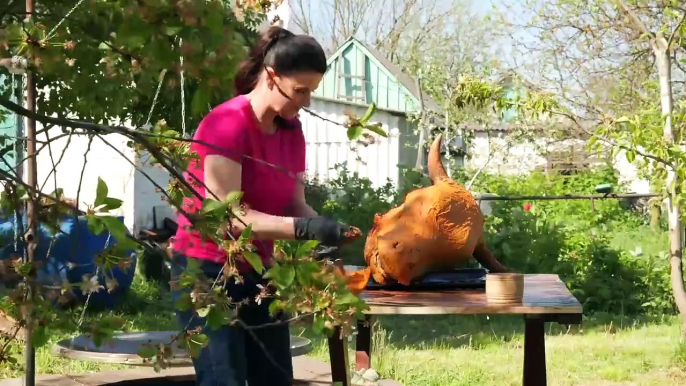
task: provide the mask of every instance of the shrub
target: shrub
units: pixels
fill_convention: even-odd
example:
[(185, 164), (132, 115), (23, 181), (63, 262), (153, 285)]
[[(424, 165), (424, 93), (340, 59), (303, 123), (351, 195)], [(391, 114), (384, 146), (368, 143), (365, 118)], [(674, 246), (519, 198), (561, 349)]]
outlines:
[[(658, 236), (649, 229), (649, 218), (630, 210), (621, 199), (595, 200), (592, 206), (589, 200), (544, 200), (532, 202), (512, 201), (493, 201), (491, 205), (492, 213), (486, 220), (487, 241), (494, 254), (507, 265), (520, 272), (531, 273), (557, 273), (584, 306), (586, 312), (602, 311), (618, 313), (649, 313), (674, 312), (674, 305), (669, 283), (669, 267), (667, 259), (661, 255), (641, 256), (611, 245), (610, 236), (629, 231), (643, 235), (644, 239)], [(552, 175), (536, 172), (528, 176), (515, 176), (483, 175), (478, 179), (474, 190), (502, 195), (539, 196), (545, 195), (552, 196), (571, 194), (595, 194), (594, 187), (602, 183), (613, 184), (616, 193), (624, 191), (624, 187), (619, 184), (616, 171), (608, 166), (568, 176)], [(466, 179), (464, 171), (459, 178)]]
[[(491, 201), (492, 214), (486, 217), (485, 230), (489, 247), (498, 259), (520, 273), (557, 273), (584, 306), (586, 312), (602, 311), (625, 314), (675, 312), (669, 281), (669, 267), (667, 258), (661, 254), (646, 256), (611, 246), (611, 236), (620, 232), (630, 231), (650, 237), (656, 237), (649, 229), (647, 218), (628, 209), (620, 200), (607, 199), (594, 202), (593, 208), (588, 200), (567, 200), (526, 202), (518, 201)], [(344, 165), (337, 165), (338, 178), (322, 183), (312, 183), (307, 190), (308, 200), (320, 206), (315, 209), (346, 223), (360, 227), (365, 234), (371, 227), (374, 214), (383, 213), (399, 203), (408, 191), (428, 184), (428, 180), (415, 170), (404, 168), (404, 177), (397, 192), (390, 183), (375, 189), (369, 180), (349, 171)], [(507, 176), (484, 174), (479, 177), (472, 191), (502, 195), (543, 195), (594, 194), (595, 186), (602, 183), (611, 183), (619, 193), (624, 189), (617, 181), (617, 173), (611, 168), (601, 168), (570, 176), (548, 175), (536, 171), (528, 176)], [(345, 249), (345, 264), (364, 265), (363, 253), (364, 241), (364, 237)], [(472, 176), (461, 170), (454, 179), (462, 183)]]
[[(378, 188), (373, 187), (370, 180), (359, 176), (359, 172), (350, 172), (345, 164), (336, 164), (337, 178), (322, 183), (315, 180), (310, 181), (306, 188), (306, 196), (308, 201), (318, 213), (330, 215), (341, 222), (358, 227), (365, 234), (370, 230), (373, 224), (374, 214), (386, 212), (395, 205), (399, 194), (390, 182)], [(365, 240), (362, 238), (355, 241), (345, 249), (345, 255), (340, 257), (348, 264), (364, 265), (363, 253)]]

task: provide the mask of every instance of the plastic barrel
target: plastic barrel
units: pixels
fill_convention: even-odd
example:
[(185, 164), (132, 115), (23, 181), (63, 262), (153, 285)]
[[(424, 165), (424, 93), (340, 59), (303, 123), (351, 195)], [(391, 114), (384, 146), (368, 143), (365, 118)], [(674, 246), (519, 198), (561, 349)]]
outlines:
[[(72, 284), (77, 284), (81, 282), (84, 275), (95, 275), (96, 271), (95, 260), (96, 256), (105, 249), (109, 233), (104, 231), (101, 235), (96, 235), (89, 231), (86, 217), (65, 216), (60, 223), (60, 231), (55, 235), (41, 223), (38, 230), (39, 243), (35, 253), (35, 260), (43, 262), (42, 266), (37, 273), (37, 281), (42, 284), (60, 286), (66, 281)], [(126, 270), (115, 266), (112, 270), (105, 272), (100, 271), (98, 275), (99, 283), (105, 288), (92, 294), (88, 306), (110, 308), (116, 306), (130, 288), (135, 272), (136, 258)], [(23, 255), (25, 246), (22, 242), (17, 243), (17, 251), (14, 246), (15, 216), (2, 216), (0, 220), (0, 260), (9, 258), (12, 254)], [(118, 283), (117, 288), (111, 292), (106, 291), (105, 274), (109, 278), (114, 278)], [(27, 223), (27, 215), (23, 214), (18, 225), (18, 229), (21, 234)], [(74, 287), (73, 292), (82, 303), (88, 295), (82, 293), (79, 288)], [(116, 239), (112, 236), (109, 241), (110, 246), (116, 244)], [(124, 217), (116, 217), (122, 222)], [(133, 249), (128, 253), (134, 253)], [(51, 244), (54, 235), (54, 240)]]

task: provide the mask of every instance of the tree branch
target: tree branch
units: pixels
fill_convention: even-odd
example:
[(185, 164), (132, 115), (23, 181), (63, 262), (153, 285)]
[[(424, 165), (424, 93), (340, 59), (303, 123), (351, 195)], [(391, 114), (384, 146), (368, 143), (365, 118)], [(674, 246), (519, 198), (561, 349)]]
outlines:
[(624, 10), (628, 14), (635, 24), (636, 27), (646, 34), (652, 38), (655, 38), (655, 34), (653, 34), (633, 10), (628, 6), (624, 0), (617, 0), (620, 5)]
[(674, 167), (673, 163), (669, 162), (663, 158), (650, 154), (625, 146), (606, 138), (597, 136), (592, 132), (583, 127), (576, 117), (571, 114), (563, 112), (558, 111), (554, 111), (551, 113), (558, 115), (564, 116), (573, 121), (576, 126), (583, 132), (591, 136), (596, 136), (600, 140), (611, 146), (619, 148), (623, 150), (634, 151), (636, 154), (648, 159), (651, 159), (660, 163), (668, 167), (673, 169)]
[(680, 19), (675, 28), (672, 32), (667, 42), (667, 46), (669, 50), (669, 48), (679, 31), (686, 21), (686, 11), (684, 11)]

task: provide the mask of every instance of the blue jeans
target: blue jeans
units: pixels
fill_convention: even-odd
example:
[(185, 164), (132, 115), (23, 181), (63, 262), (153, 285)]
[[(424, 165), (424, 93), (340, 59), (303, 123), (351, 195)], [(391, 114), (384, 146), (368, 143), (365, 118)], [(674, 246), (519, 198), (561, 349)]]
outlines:
[[(293, 372), (290, 348), (290, 333), (288, 324), (284, 323), (273, 326), (247, 330), (238, 325), (229, 326), (225, 325), (215, 331), (205, 324), (205, 320), (192, 310), (184, 311), (175, 311), (181, 329), (188, 325), (189, 330), (202, 326), (204, 334), (208, 336), (209, 342), (201, 351), (198, 357), (193, 360), (198, 386), (245, 386), (247, 381), (249, 386), (284, 386), (293, 384)], [(268, 309), (271, 299), (263, 299), (259, 305), (253, 300), (259, 292), (257, 285), (264, 282), (255, 271), (249, 273), (242, 273), (244, 284), (229, 283), (224, 287), (234, 303), (247, 298), (252, 299), (250, 303), (241, 305), (239, 309), (238, 318), (247, 326), (276, 322), (275, 318), (270, 315)], [(186, 256), (175, 254), (172, 258), (171, 276), (174, 281), (186, 268)], [(223, 264), (201, 261), (201, 269), (208, 278), (215, 278), (220, 274)], [(172, 299), (175, 303), (181, 296), (182, 291), (191, 291), (186, 289), (172, 289)]]

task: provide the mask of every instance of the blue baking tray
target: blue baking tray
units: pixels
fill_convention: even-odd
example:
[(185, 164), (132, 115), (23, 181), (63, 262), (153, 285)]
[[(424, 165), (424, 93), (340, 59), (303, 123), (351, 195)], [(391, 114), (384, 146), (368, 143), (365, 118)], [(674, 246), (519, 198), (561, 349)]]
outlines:
[[(462, 268), (451, 271), (428, 273), (422, 277), (415, 280), (408, 287), (399, 283), (384, 285), (379, 284), (371, 276), (365, 290), (383, 290), (408, 291), (462, 289), (484, 289), (488, 270), (481, 268)], [(346, 270), (352, 270), (361, 269), (364, 267), (357, 267), (345, 266)]]

